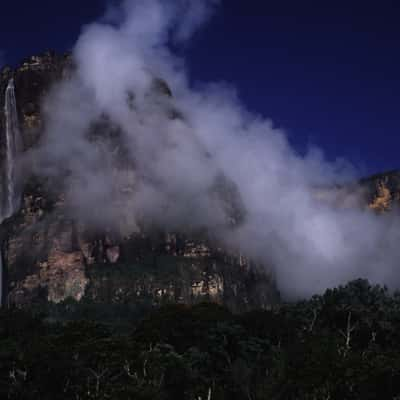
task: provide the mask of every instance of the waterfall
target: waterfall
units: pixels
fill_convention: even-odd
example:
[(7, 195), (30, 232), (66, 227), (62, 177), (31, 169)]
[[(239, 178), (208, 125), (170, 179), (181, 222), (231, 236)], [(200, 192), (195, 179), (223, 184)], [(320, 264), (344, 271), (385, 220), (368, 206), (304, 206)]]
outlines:
[(13, 214), (18, 205), (18, 196), (16, 192), (15, 173), (15, 162), (17, 155), (21, 150), (21, 140), (16, 103), (14, 80), (11, 78), (6, 89), (5, 96), (5, 104), (4, 108), (5, 120), (6, 150), (5, 181), (4, 189), (5, 193), (3, 200), (4, 205), (2, 218), (8, 218)]
[[(18, 206), (19, 200), (19, 195), (16, 189), (16, 159), (18, 154), (22, 149), (22, 141), (19, 126), (15, 92), (14, 80), (12, 77), (8, 83), (5, 93), (4, 111), (5, 119), (5, 128), (6, 150), (4, 169), (4, 177), (2, 203), (2, 210), (0, 223), (6, 218), (10, 217), (14, 213)], [(1, 250), (0, 253), (0, 308), (2, 304), (3, 290), (4, 286), (3, 282), (4, 276), (2, 257)]]

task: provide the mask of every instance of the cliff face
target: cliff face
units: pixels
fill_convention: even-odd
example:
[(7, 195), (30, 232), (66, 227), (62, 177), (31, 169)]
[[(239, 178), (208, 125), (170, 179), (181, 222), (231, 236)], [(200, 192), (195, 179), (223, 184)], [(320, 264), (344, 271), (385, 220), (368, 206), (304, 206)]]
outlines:
[(365, 189), (366, 202), (371, 209), (379, 213), (389, 211), (398, 208), (400, 204), (400, 171), (389, 171), (389, 172), (378, 174), (362, 180), (360, 185)]
[[(117, 302), (126, 303), (144, 300), (157, 304), (166, 301), (189, 303), (210, 300), (228, 305), (232, 310), (244, 310), (255, 307), (265, 307), (280, 299), (272, 277), (262, 269), (256, 267), (243, 257), (226, 253), (203, 234), (190, 235), (151, 229), (143, 227), (123, 235), (107, 229), (92, 229), (72, 217), (67, 213), (63, 190), (56, 189), (54, 182), (33, 176), (24, 176), (21, 207), (18, 212), (1, 224), (3, 263), (3, 302), (19, 306), (45, 301), (58, 302), (71, 297), (77, 300), (88, 299), (101, 302)], [(14, 76), (19, 117), (24, 149), (28, 151), (40, 142), (44, 124), (41, 111), (41, 100), (52, 84), (63, 77), (72, 68), (69, 56), (57, 56), (50, 53), (28, 59), (17, 70), (4, 69), (0, 74), (0, 94), (4, 93), (9, 77)], [(169, 87), (161, 81), (156, 81), (157, 90), (170, 96)], [(0, 140), (0, 158), (5, 160), (5, 144), (3, 134)], [(0, 133), (5, 127), (4, 115), (0, 113)], [(0, 106), (2, 111), (4, 100), (0, 97)]]
[[(60, 302), (70, 297), (79, 301), (85, 299), (101, 302), (130, 303), (141, 301), (157, 304), (167, 301), (187, 303), (209, 300), (224, 304), (236, 311), (267, 306), (280, 300), (272, 275), (240, 255), (224, 251), (216, 241), (201, 233), (168, 232), (144, 226), (122, 233), (105, 227), (95, 229), (69, 214), (62, 183), (32, 175), (25, 170), (23, 178), (21, 207), (13, 216), (2, 223), (0, 229), (3, 263), (3, 303), (24, 306), (37, 302)], [(46, 54), (29, 58), (16, 70), (5, 68), (0, 73), (0, 133), (5, 131), (4, 95), (9, 79), (14, 76), (18, 112), (24, 151), (28, 153), (39, 146), (44, 130), (42, 100), (53, 84), (69, 74), (73, 67), (71, 57)], [(340, 188), (332, 192), (331, 188), (316, 190), (316, 197), (344, 207), (368, 207), (379, 213), (397, 208), (400, 197), (400, 172), (395, 171), (378, 175), (362, 180), (355, 196), (352, 188)], [(227, 209), (232, 227), (241, 220), (240, 201), (236, 203), (235, 188), (222, 176), (216, 183), (215, 191)], [(117, 132), (103, 139), (105, 120), (98, 123), (90, 133), (93, 143), (119, 138)], [(171, 97), (171, 92), (165, 82), (155, 79), (153, 88), (162, 95)], [(0, 136), (0, 173), (4, 174), (5, 150), (5, 134)], [(180, 118), (178, 110), (171, 110), (170, 118)], [(94, 204), (93, 211), (101, 212)], [(120, 154), (120, 161), (124, 162), (124, 155)]]

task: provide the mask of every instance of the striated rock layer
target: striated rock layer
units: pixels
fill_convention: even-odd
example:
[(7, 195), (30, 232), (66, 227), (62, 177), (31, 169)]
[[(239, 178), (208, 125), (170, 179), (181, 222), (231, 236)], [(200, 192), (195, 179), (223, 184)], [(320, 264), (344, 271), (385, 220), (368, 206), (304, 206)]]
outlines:
[[(237, 311), (258, 307), (267, 307), (280, 299), (272, 276), (263, 269), (257, 267), (240, 255), (228, 254), (205, 235), (168, 232), (141, 227), (132, 232), (121, 235), (106, 229), (96, 230), (88, 227), (68, 214), (63, 192), (48, 180), (25, 176), (21, 209), (1, 225), (2, 252), (4, 269), (3, 278), (3, 304), (26, 306), (36, 302), (48, 301), (57, 303), (69, 298), (77, 300), (88, 299), (99, 302), (130, 303), (144, 299), (155, 305), (167, 301), (187, 303), (209, 300), (224, 304)], [(24, 150), (34, 148), (40, 141), (44, 123), (41, 112), (41, 100), (52, 84), (67, 74), (72, 63), (70, 57), (47, 53), (26, 60), (16, 71), (6, 68), (0, 73), (0, 93), (4, 93), (9, 78), (14, 75), (18, 110)], [(165, 94), (171, 94), (167, 85), (157, 79), (157, 88)], [(0, 159), (5, 160), (5, 144), (3, 134), (0, 138)], [(0, 114), (0, 132), (4, 131), (4, 115)], [(0, 111), (3, 104), (0, 96)]]

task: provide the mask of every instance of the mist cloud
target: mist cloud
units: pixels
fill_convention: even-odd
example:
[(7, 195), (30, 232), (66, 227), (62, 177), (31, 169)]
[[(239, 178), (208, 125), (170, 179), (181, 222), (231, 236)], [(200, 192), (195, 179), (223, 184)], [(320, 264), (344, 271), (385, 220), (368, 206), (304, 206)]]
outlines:
[[(399, 283), (397, 247), (400, 239), (399, 220), (396, 215), (378, 216), (360, 206), (356, 190), (352, 196), (334, 191), (334, 185), (352, 179), (354, 171), (344, 160), (328, 163), (319, 149), (312, 149), (303, 157), (290, 146), (284, 131), (275, 128), (273, 122), (249, 111), (239, 100), (233, 88), (225, 84), (211, 83), (195, 89), (189, 86), (183, 60), (172, 54), (169, 44), (188, 40), (212, 14), (218, 2), (201, 0), (189, 1), (131, 0), (108, 12), (101, 21), (85, 27), (73, 51), (76, 70), (69, 78), (56, 86), (44, 103), (46, 130), (42, 145), (35, 155), (35, 168), (42, 174), (55, 177), (63, 175), (68, 206), (72, 215), (93, 226), (113, 228), (123, 235), (138, 230), (141, 225), (156, 226), (172, 230), (207, 232), (228, 250), (240, 252), (273, 271), (280, 290), (288, 297), (307, 296), (352, 279), (362, 277), (394, 287)], [(170, 97), (158, 78), (165, 80), (174, 92)], [(333, 187), (319, 197), (317, 187)], [(343, 206), (342, 196), (352, 206)]]

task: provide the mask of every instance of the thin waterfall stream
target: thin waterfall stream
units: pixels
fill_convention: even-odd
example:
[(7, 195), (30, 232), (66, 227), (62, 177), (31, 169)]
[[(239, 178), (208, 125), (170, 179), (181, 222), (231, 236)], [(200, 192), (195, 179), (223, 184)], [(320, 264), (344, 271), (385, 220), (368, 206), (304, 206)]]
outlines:
[(11, 216), (14, 212), (18, 205), (18, 196), (16, 192), (16, 178), (15, 180), (16, 160), (17, 156), (21, 149), (21, 136), (19, 126), (15, 92), (14, 79), (11, 78), (6, 89), (5, 96), (5, 104), (4, 108), (5, 118), (6, 150), (6, 199), (3, 215), (3, 219)]
[[(14, 80), (12, 77), (8, 83), (5, 93), (4, 109), (5, 121), (6, 156), (5, 159), (5, 181), (3, 185), (3, 189), (2, 210), (0, 224), (5, 219), (13, 215), (19, 204), (19, 194), (17, 193), (16, 176), (16, 159), (22, 148), (22, 143), (19, 125)], [(3, 268), (2, 255), (0, 251), (0, 306), (3, 296)]]

